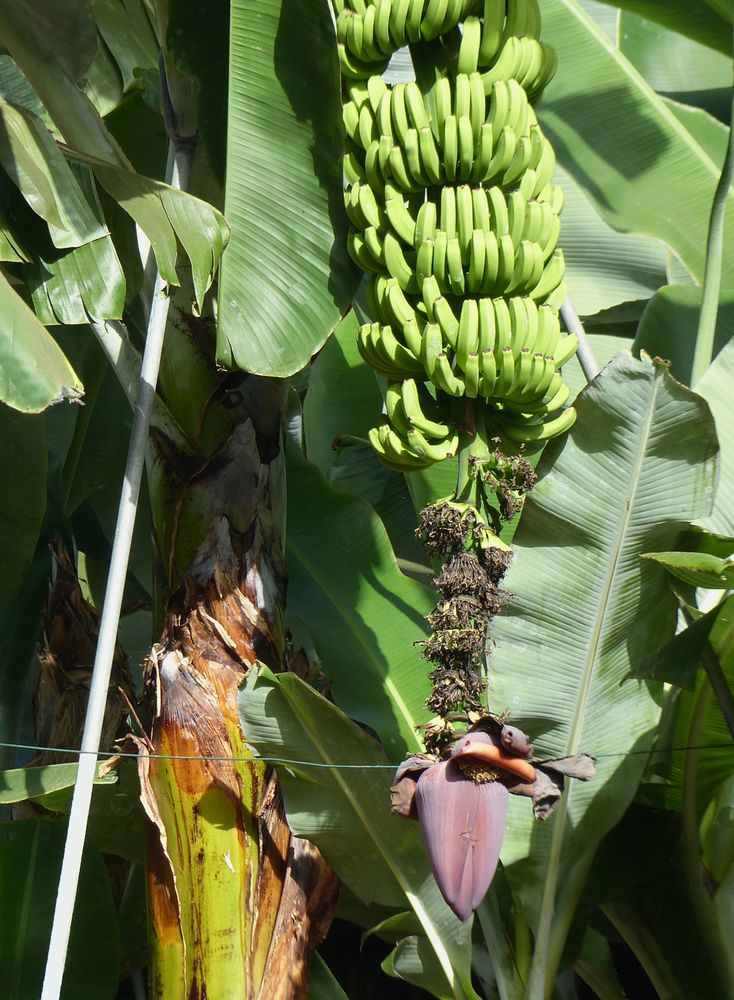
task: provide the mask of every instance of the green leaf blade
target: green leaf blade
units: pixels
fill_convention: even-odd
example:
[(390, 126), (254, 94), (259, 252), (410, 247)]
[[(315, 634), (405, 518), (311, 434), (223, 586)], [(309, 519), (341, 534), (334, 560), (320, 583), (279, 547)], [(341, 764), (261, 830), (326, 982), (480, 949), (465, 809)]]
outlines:
[(335, 40), (328, 9), (317, 0), (306, 0), (296, 5), (288, 0), (234, 0), (231, 9), (231, 57), (225, 214), (232, 228), (232, 241), (223, 261), (220, 282), (217, 358), (221, 364), (264, 375), (285, 377), (301, 369), (326, 340), (349, 305), (357, 284), (356, 271), (346, 251), (347, 219), (343, 208), (341, 157), (343, 147)]
[(380, 745), (322, 696), (292, 674), (273, 675), (267, 668), (261, 668), (255, 679), (253, 670), (239, 697), (240, 718), (248, 739), (262, 756), (300, 762), (277, 766), (290, 827), (295, 834), (314, 841), (338, 875), (362, 899), (405, 910), (406, 898), (415, 911), (427, 943), (436, 956), (444, 979), (435, 995), (471, 1000), (477, 998), (471, 986), (471, 921), (461, 924), (440, 896), (423, 849), (418, 824), (393, 815), (389, 807), (389, 787), (393, 776)]
[(287, 555), (289, 566), (289, 610), (307, 623), (324, 671), (332, 684), (335, 700), (346, 713), (373, 728), (396, 761), (406, 752), (416, 752), (422, 747), (415, 727), (429, 718), (424, 703), (429, 693), (428, 665), (420, 659), (420, 643), (428, 633), (422, 617), (431, 611), (436, 599), (429, 589), (401, 574), (383, 524), (365, 502), (330, 488), (316, 468), (291, 453), (288, 468), (288, 512)]
[[(560, 161), (592, 199), (605, 220), (615, 228), (658, 238), (678, 255), (697, 282), (702, 279), (709, 212), (721, 167), (716, 163), (575, 0), (548, 0), (544, 8), (544, 37), (558, 51), (559, 69), (540, 110), (540, 120), (553, 142)], [(734, 260), (730, 256), (724, 266), (724, 284), (734, 284)], [(734, 196), (728, 196), (728, 215), (734, 204)]]
[(0, 271), (0, 396), (0, 400), (15, 409), (28, 413), (38, 413), (50, 405), (63, 399), (77, 399), (83, 393), (83, 386), (57, 344)]
[[(545, 974), (553, 976), (586, 871), (600, 838), (616, 823), (633, 797), (660, 712), (656, 687), (629, 678), (634, 663), (673, 634), (676, 603), (662, 571), (639, 557), (648, 550), (671, 548), (682, 528), (711, 508), (715, 470), (716, 439), (709, 411), (701, 399), (674, 381), (663, 367), (619, 355), (577, 400), (578, 421), (570, 438), (547, 449), (540, 466), (541, 480), (529, 498), (515, 542), (515, 558), (505, 584), (513, 596), (492, 630), (497, 647), (490, 663), (491, 691), (495, 711), (508, 706), (533, 737), (539, 756), (564, 756), (583, 751), (598, 757), (598, 775), (588, 783), (574, 782), (557, 816), (544, 827), (515, 812), (505, 844), (505, 859), (527, 911), (546, 923), (555, 906), (550, 957), (539, 948), (537, 962)], [(543, 894), (540, 915), (535, 907)]]

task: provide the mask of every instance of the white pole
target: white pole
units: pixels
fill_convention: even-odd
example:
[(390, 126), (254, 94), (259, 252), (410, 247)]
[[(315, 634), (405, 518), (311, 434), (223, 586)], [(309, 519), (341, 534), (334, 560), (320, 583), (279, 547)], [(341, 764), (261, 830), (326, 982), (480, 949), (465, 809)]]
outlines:
[[(59, 1000), (76, 895), (98, 753), (126, 577), (149, 430), (169, 306), (163, 280), (157, 275), (140, 374), (140, 382), (120, 500), (82, 740), (80, 757), (71, 808), (42, 991), (41, 1000)], [(176, 154), (169, 157), (171, 185), (185, 187), (184, 173), (190, 159), (186, 154), (180, 158)]]

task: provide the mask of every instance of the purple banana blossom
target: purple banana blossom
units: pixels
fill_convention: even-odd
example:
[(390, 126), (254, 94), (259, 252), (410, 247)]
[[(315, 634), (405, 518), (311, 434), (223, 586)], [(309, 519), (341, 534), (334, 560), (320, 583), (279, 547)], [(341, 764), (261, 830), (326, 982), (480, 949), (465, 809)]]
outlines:
[(566, 777), (587, 781), (595, 772), (594, 759), (584, 753), (567, 758), (537, 759), (526, 735), (520, 730), (506, 725), (501, 718), (490, 715), (454, 744), (448, 759), (441, 760), (429, 755), (416, 755), (404, 761), (397, 770), (391, 790), (392, 812), (420, 822), (425, 846), (437, 884), (446, 902), (462, 921), (466, 920), (483, 899), (495, 874), (503, 839), (510, 793), (532, 799), (535, 818), (543, 821), (554, 811), (560, 799)]
[(496, 870), (504, 834), (509, 796), (507, 788), (497, 780), (478, 784), (465, 776), (458, 761), (452, 758), (424, 770), (417, 782), (415, 790), (415, 803), (426, 849), (437, 884), (445, 900), (460, 920), (466, 921), (485, 896)]

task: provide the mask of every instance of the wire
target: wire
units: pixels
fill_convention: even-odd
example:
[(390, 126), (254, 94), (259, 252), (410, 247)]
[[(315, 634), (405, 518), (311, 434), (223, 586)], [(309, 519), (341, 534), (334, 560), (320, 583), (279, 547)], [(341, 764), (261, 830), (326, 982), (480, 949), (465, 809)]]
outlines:
[[(268, 756), (223, 756), (185, 755), (85, 750), (70, 748), (46, 747), (38, 745), (0, 742), (1, 748), (42, 752), (64, 753), (72, 755), (91, 754), (98, 757), (135, 759), (141, 756), (162, 760), (221, 761), (241, 762), (255, 764), (263, 763), (278, 764), (286, 766), (323, 768), (345, 770), (349, 769), (370, 770), (385, 769), (394, 770), (405, 762), (379, 764), (361, 763), (329, 763)], [(734, 750), (734, 742), (636, 750), (616, 753), (591, 754), (594, 760), (629, 757), (641, 755), (653, 756), (658, 754), (691, 751), (716, 750)], [(544, 763), (541, 759), (535, 763)]]

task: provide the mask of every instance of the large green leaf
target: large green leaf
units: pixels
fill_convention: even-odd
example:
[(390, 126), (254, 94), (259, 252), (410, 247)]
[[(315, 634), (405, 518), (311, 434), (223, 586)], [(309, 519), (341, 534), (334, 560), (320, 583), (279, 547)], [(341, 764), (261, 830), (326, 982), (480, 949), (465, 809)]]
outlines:
[(95, 216), (55, 141), (42, 121), (29, 111), (0, 100), (0, 162), (31, 208), (48, 223), (50, 235), (55, 246), (61, 248), (75, 247), (103, 237), (107, 229)]
[(34, 0), (13, 0), (14, 17), (21, 23), (31, 45), (42, 55), (49, 56), (52, 50), (53, 56), (72, 80), (79, 81), (84, 75), (94, 56), (97, 41), (90, 0), (56, 0), (52, 3), (39, 3)]
[[(651, 356), (658, 356), (670, 362), (672, 375), (681, 381), (690, 385), (698, 323), (701, 305), (701, 289), (690, 285), (668, 285), (658, 290), (650, 300), (641, 318), (632, 349), (638, 356), (642, 350)], [(734, 293), (724, 290), (719, 307), (714, 347), (714, 357), (718, 355), (731, 338), (734, 325)]]
[(26, 412), (39, 412), (54, 403), (64, 399), (77, 399), (82, 393), (83, 387), (57, 344), (0, 272), (0, 400), (13, 408)]
[[(734, 536), (734, 426), (731, 416), (731, 387), (734, 383), (734, 342), (731, 337), (734, 324), (734, 292), (724, 291), (719, 305), (714, 347), (714, 360), (695, 390), (707, 400), (715, 419), (720, 449), (719, 478), (712, 514), (701, 522), (709, 531), (724, 535)], [(669, 360), (674, 377), (690, 382), (701, 302), (701, 290), (695, 287), (670, 285), (659, 290), (650, 301), (642, 317), (633, 347), (636, 353), (643, 350), (652, 356), (659, 356)]]
[(589, 316), (622, 303), (647, 298), (666, 281), (666, 249), (659, 241), (631, 233), (619, 233), (603, 220), (570, 172), (559, 168), (554, 179), (563, 189), (565, 194), (560, 242), (566, 259), (568, 288), (575, 308), (581, 316)]
[(15, 594), (33, 557), (46, 507), (46, 491), (48, 459), (45, 418), (38, 415), (21, 414), (0, 403), (0, 463), (5, 481), (0, 497), (0, 522), (2, 529), (3, 572), (0, 576), (0, 604), (4, 607)]
[[(12, 769), (0, 771), (0, 805), (4, 805), (21, 802), (28, 799), (42, 800), (47, 796), (67, 791), (69, 800), (77, 776), (78, 764), (72, 763), (42, 766)], [(112, 774), (102, 777), (98, 774), (95, 778), (95, 783), (111, 784), (116, 782), (116, 776)]]
[[(64, 843), (65, 823), (33, 820), (0, 824), (0, 882), (4, 890), (0, 894), (0, 974), (5, 1000), (36, 1000), (40, 996)], [(88, 844), (85, 850), (61, 996), (62, 1000), (113, 1000), (117, 991), (119, 952), (119, 931), (109, 876), (102, 857)]]
[[(540, 109), (540, 117), (555, 146), (560, 161), (592, 199), (604, 218), (615, 228), (658, 238), (677, 254), (697, 281), (702, 279), (708, 217), (721, 167), (703, 148), (575, 0), (545, 0), (545, 38), (558, 50), (559, 70)], [(730, 256), (724, 262), (724, 283), (734, 284), (734, 259)]]
[(401, 574), (383, 524), (366, 502), (331, 489), (317, 468), (291, 451), (288, 466), (288, 512), (287, 555), (289, 567), (288, 609), (305, 622), (318, 652), (322, 668), (332, 683), (335, 702), (349, 715), (372, 727), (395, 760), (407, 751), (416, 752), (421, 744), (414, 727), (429, 717), (424, 705), (429, 692), (428, 665), (420, 659), (420, 642), (428, 636), (423, 616), (431, 611), (436, 599), (431, 591)]
[(697, 105), (728, 121), (731, 101), (732, 64), (731, 50), (725, 55), (633, 13), (625, 11), (620, 15), (619, 42), (621, 51), (640, 72), (654, 89), (685, 103)]
[[(126, 282), (116, 249), (108, 232), (100, 237), (65, 252), (51, 254), (42, 251), (36, 258), (27, 278), (36, 313), (45, 325), (59, 324), (78, 325), (87, 323), (89, 319), (110, 319), (121, 318), (125, 302)], [(104, 228), (104, 219), (92, 173), (86, 165), (72, 163), (72, 169), (95, 217)]]
[(137, 223), (150, 241), (161, 278), (173, 285), (179, 284), (176, 268), (177, 240), (190, 261), (196, 298), (199, 309), (203, 307), (204, 297), (213, 280), (223, 252), (229, 238), (229, 230), (223, 215), (210, 204), (164, 183), (123, 169), (92, 162), (95, 174), (101, 185)]
[(414, 909), (430, 948), (435, 952), (440, 973), (437, 996), (475, 998), (470, 974), (471, 921), (461, 924), (439, 895), (423, 849), (418, 824), (393, 815), (389, 807), (389, 787), (393, 776), (380, 745), (339, 710), (293, 674), (274, 675), (266, 668), (251, 672), (239, 698), (240, 717), (248, 740), (261, 756), (297, 762), (277, 767), (291, 831), (316, 843), (340, 879), (364, 901), (405, 910), (406, 902)]
[(634, 12), (669, 29), (726, 54), (731, 52), (730, 26), (731, 22), (730, 6), (727, 0), (723, 4), (686, 0), (600, 0), (604, 3)]
[(138, 83), (138, 69), (157, 70), (159, 46), (144, 3), (139, 0), (92, 0), (93, 15), (100, 37), (111, 53), (122, 77), (123, 90), (127, 91)]
[(663, 366), (619, 355), (577, 399), (578, 421), (569, 437), (548, 447), (539, 465), (540, 481), (528, 500), (515, 541), (515, 557), (505, 583), (511, 595), (505, 612), (494, 624), (495, 651), (491, 663), (491, 697), (496, 712), (506, 707), (532, 736), (540, 756), (560, 756), (585, 751), (599, 757), (597, 776), (587, 784), (573, 782), (555, 817), (543, 825), (534, 825), (528, 811), (512, 822), (504, 854), (516, 890), (537, 929), (533, 985), (528, 996), (542, 997), (544, 979), (552, 983), (584, 877), (600, 838), (618, 821), (632, 798), (644, 766), (644, 754), (624, 755), (651, 747), (659, 711), (656, 688), (629, 676), (636, 661), (673, 634), (677, 606), (662, 568), (638, 557), (648, 551), (673, 549), (680, 529), (710, 509), (715, 469), (716, 438), (709, 410), (700, 398), (674, 381)]
[(343, 208), (341, 154), (343, 147), (336, 48), (329, 8), (320, 0), (233, 0), (231, 7), (228, 143), (225, 213), (233, 231), (231, 245), (223, 261), (220, 281), (217, 358), (223, 364), (270, 376), (287, 376), (301, 369), (326, 340), (349, 303), (356, 288), (356, 271), (346, 252), (347, 219)]

